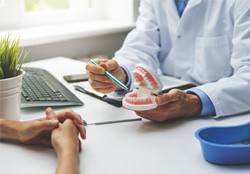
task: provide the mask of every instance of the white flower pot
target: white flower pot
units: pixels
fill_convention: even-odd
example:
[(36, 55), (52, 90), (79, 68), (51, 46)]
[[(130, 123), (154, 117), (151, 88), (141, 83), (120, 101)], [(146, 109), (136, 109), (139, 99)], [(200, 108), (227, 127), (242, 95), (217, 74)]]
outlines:
[(7, 119), (15, 120), (19, 120), (20, 116), (20, 110), (21, 98), (22, 82), (22, 78), (25, 73), (23, 70), (22, 73), (19, 75), (15, 77), (6, 79), (0, 79), (0, 118)]

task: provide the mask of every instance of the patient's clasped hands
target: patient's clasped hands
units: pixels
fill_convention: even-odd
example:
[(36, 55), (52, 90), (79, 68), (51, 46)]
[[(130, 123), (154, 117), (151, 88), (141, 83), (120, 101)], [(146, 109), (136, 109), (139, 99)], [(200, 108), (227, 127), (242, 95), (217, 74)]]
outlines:
[[(14, 139), (25, 144), (42, 144), (50, 146), (52, 146), (51, 141), (53, 141), (51, 134), (53, 135), (54, 130), (65, 124), (64, 122), (68, 119), (72, 120), (70, 124), (74, 127), (76, 127), (82, 138), (85, 139), (86, 137), (86, 132), (81, 118), (78, 114), (73, 111), (66, 111), (55, 113), (51, 108), (47, 108), (45, 112), (46, 112), (46, 117), (44, 118), (34, 120), (30, 121), (20, 122), (16, 122), (16, 126), (17, 130), (16, 136)], [(69, 134), (74, 134), (75, 132), (70, 131)]]

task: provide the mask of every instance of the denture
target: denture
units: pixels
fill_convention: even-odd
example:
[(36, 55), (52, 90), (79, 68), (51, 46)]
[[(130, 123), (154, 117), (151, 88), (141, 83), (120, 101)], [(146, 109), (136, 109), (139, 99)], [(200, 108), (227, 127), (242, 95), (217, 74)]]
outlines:
[(156, 73), (147, 66), (142, 64), (138, 64), (133, 71), (133, 77), (135, 80), (135, 84), (138, 88), (127, 94), (125, 96), (123, 99), (123, 106), (128, 109), (137, 111), (141, 111), (153, 109), (157, 107), (156, 99), (155, 95), (156, 95), (161, 91), (163, 86), (161, 82)]

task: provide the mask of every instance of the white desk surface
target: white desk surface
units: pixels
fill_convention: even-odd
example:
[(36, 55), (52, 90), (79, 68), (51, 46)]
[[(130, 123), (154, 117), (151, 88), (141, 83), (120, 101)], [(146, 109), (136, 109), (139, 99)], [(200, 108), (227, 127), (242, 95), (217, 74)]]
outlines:
[[(209, 119), (198, 119), (200, 118), (177, 120), (160, 124), (154, 123), (146, 120), (133, 122), (94, 126), (87, 126), (87, 139), (82, 142), (83, 150), (80, 154), (81, 173), (84, 174), (178, 174), (184, 173), (197, 174), (219, 174), (223, 173), (232, 174), (250, 174), (250, 165), (232, 166), (221, 166), (208, 163), (203, 159), (199, 143), (194, 136), (195, 131), (202, 127), (219, 125), (222, 126), (241, 124), (250, 121), (250, 113), (219, 120)], [(61, 75), (79, 73), (84, 71), (84, 65), (79, 62), (63, 58), (54, 58), (31, 63), (29, 66), (41, 67), (48, 70), (53, 74), (76, 94), (81, 100), (85, 102), (84, 106), (57, 108), (54, 110), (58, 111), (66, 109), (71, 109), (81, 114), (83, 118), (91, 122), (115, 119), (132, 118), (137, 116), (132, 112), (121, 108), (117, 108), (99, 100), (80, 93), (73, 89), (73, 84), (66, 84)], [(54, 150), (41, 146), (31, 146), (1, 142), (0, 145), (0, 174), (45, 174), (54, 173), (57, 162), (57, 158)], [(34, 109), (22, 109), (21, 120), (28, 120), (44, 116), (44, 108), (38, 108)]]

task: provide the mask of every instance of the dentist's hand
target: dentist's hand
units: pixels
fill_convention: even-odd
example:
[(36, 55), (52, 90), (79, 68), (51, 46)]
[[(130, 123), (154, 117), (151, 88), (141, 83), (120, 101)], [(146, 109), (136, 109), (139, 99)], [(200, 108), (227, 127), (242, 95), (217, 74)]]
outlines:
[(86, 66), (86, 70), (89, 76), (89, 82), (92, 88), (97, 91), (103, 93), (109, 93), (119, 89), (119, 87), (105, 75), (105, 70), (109, 72), (123, 83), (125, 84), (127, 80), (127, 76), (125, 72), (119, 65), (115, 60), (109, 59), (95, 59), (95, 61), (101, 66), (97, 66), (93, 64), (90, 61)]
[(186, 94), (183, 90), (174, 89), (169, 92), (162, 95), (157, 96), (156, 101), (158, 105), (158, 107), (154, 109), (146, 111), (136, 111), (137, 115), (155, 122), (162, 122), (168, 120), (180, 118), (185, 118), (194, 116), (198, 116), (200, 114), (202, 107), (202, 105), (199, 97), (195, 95), (191, 94)]

